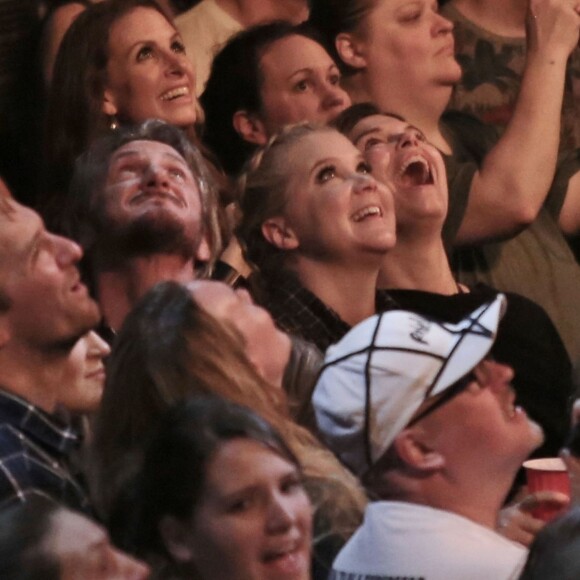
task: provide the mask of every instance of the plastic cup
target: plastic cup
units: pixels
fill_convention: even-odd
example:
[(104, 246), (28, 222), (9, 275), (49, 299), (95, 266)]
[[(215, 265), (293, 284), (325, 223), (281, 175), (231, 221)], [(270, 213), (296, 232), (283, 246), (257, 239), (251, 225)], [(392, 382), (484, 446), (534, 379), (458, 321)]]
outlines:
[[(571, 492), (570, 487), (570, 479), (564, 463), (560, 458), (543, 458), (525, 461), (522, 466), (526, 469), (527, 485), (530, 492), (544, 491), (544, 490), (561, 492), (570, 497)], [(533, 516), (547, 522), (554, 518), (562, 512), (562, 508), (558, 506), (547, 503), (540, 505), (531, 512)]]

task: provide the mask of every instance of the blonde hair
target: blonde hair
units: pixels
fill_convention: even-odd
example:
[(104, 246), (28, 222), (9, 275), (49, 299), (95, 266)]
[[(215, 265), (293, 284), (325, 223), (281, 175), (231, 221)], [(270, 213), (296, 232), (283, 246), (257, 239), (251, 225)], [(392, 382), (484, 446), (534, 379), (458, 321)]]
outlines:
[(268, 143), (258, 150), (249, 161), (239, 181), (241, 219), (236, 231), (243, 250), (245, 259), (263, 274), (273, 274), (286, 264), (292, 255), (291, 251), (279, 249), (266, 240), (262, 232), (262, 225), (268, 218), (283, 215), (289, 198), (289, 180), (293, 176), (292, 167), (287, 164), (289, 149), (297, 145), (302, 140), (316, 133), (328, 132), (337, 133), (336, 129), (325, 126), (318, 126), (308, 123), (286, 126), (281, 132), (271, 137)]

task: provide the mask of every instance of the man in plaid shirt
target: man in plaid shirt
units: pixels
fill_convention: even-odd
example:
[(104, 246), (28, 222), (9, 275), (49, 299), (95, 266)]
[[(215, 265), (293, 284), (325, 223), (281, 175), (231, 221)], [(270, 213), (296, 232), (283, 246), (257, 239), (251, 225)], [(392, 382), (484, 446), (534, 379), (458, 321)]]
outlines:
[(71, 473), (67, 464), (70, 453), (80, 443), (80, 436), (64, 417), (58, 416), (58, 406), (68, 385), (65, 381), (56, 380), (75, 342), (99, 321), (99, 309), (81, 282), (77, 264), (83, 253), (74, 242), (48, 232), (39, 216), (33, 211), (12, 199), (4, 184), (0, 180), (0, 505), (13, 501), (25, 501), (29, 493), (45, 494), (76, 509), (89, 510), (84, 489)]

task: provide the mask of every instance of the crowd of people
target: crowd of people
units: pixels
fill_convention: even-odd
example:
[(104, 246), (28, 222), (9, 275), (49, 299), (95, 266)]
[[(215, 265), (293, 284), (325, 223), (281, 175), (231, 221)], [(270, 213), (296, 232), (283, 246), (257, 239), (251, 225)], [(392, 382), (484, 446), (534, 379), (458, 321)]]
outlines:
[[(580, 453), (570, 433), (580, 414), (580, 331), (580, 165), (579, 4), (577, 0), (71, 0), (0, 0), (0, 29), (12, 31), (19, 47), (0, 64), (0, 112), (18, 105), (26, 123), (7, 123), (0, 131), (0, 577), (7, 580), (461, 580), (572, 579), (579, 574)], [(571, 492), (527, 490), (522, 464), (527, 459), (559, 456), (567, 469)], [(27, 98), (16, 79), (26, 63), (30, 72)], [(547, 524), (536, 509), (547, 504), (558, 516)]]

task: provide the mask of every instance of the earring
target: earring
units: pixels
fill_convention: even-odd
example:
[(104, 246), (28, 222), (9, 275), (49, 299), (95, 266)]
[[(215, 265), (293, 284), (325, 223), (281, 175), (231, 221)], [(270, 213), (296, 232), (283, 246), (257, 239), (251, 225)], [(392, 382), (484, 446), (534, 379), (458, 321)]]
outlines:
[(115, 131), (117, 130), (119, 126), (117, 118), (114, 114), (110, 118), (110, 124), (109, 126), (111, 131)]

